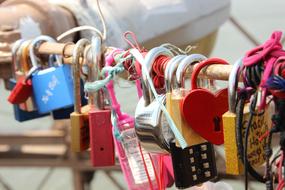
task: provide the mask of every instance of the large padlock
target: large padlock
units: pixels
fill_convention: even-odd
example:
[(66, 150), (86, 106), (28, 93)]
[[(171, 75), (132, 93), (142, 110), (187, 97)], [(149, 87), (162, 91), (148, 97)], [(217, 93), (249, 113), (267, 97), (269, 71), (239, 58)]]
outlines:
[(70, 66), (66, 64), (62, 65), (61, 60), (57, 55), (57, 62), (58, 66), (51, 67), (41, 70), (37, 63), (37, 59), (34, 53), (35, 46), (43, 42), (47, 41), (51, 42), (55, 42), (55, 40), (48, 36), (40, 36), (36, 38), (31, 42), (31, 47), (29, 51), (32, 64), (33, 68), (37, 68), (37, 71), (33, 72), (32, 77), (32, 83), (35, 101), (39, 112), (42, 113), (46, 113), (58, 109), (71, 106), (74, 102), (73, 91), (72, 93), (73, 88), (73, 84), (71, 68)]
[[(113, 166), (115, 163), (114, 144), (112, 132), (111, 111), (110, 109), (105, 107), (105, 98), (103, 89), (98, 90), (100, 91), (94, 92), (88, 92), (88, 97), (92, 99), (92, 102), (90, 106), (89, 117), (90, 144), (90, 155), (92, 164), (94, 167), (98, 167)], [(92, 36), (92, 45), (90, 49), (92, 52), (92, 61), (90, 65), (88, 74), (89, 78), (89, 82), (93, 82), (100, 79), (100, 67), (102, 67), (104, 59), (102, 56), (102, 42), (101, 38)]]
[[(19, 39), (13, 46), (12, 51), (12, 64), (13, 78), (9, 79), (9, 89), (12, 90), (15, 86), (19, 77), (25, 77), (24, 71), (23, 70), (19, 70), (20, 68), (21, 63), (20, 63), (22, 55), (22, 47), (23, 43), (27, 43)], [(48, 115), (50, 114), (41, 114), (36, 110), (32, 111), (30, 110), (26, 110), (22, 109), (20, 105), (24, 104), (26, 108), (27, 107), (30, 107), (26, 105), (31, 105), (31, 107), (33, 106), (31, 97), (27, 99), (26, 102), (22, 103), (19, 105), (13, 105), (14, 116), (17, 121), (21, 122), (30, 120), (43, 117)]]
[(73, 76), (74, 84), (73, 82), (74, 100), (74, 112), (70, 113), (71, 129), (71, 150), (75, 152), (78, 152), (86, 150), (89, 148), (90, 141), (89, 134), (89, 119), (88, 114), (90, 107), (88, 106), (83, 109), (81, 107), (81, 100), (80, 87), (81, 89), (80, 80), (80, 59), (83, 55), (84, 48), (89, 44), (89, 40), (85, 39), (80, 39), (76, 44), (73, 50), (73, 61), (72, 59), (73, 65)]
[[(217, 171), (215, 163), (215, 158), (213, 146), (194, 131), (189, 126), (183, 117), (180, 111), (180, 104), (183, 98), (189, 91), (185, 89), (184, 82), (184, 77), (186, 69), (193, 64), (201, 61), (206, 59), (206, 57), (198, 54), (194, 54), (189, 56), (185, 57), (181, 60), (179, 60), (179, 64), (171, 64), (171, 61), (167, 67), (170, 67), (168, 72), (165, 76), (166, 80), (166, 86), (171, 90), (171, 94), (170, 98), (172, 110), (171, 115), (177, 127), (182, 135), (186, 141), (189, 147), (182, 149), (178, 142), (171, 144), (171, 152), (174, 171), (175, 177), (175, 183), (176, 187), (181, 188), (186, 188), (200, 184), (216, 177), (217, 175)], [(172, 77), (176, 74), (177, 77)]]
[[(197, 64), (197, 66), (195, 67), (191, 77), (191, 90), (181, 102), (181, 111), (184, 118), (191, 128), (202, 137), (213, 144), (220, 145), (224, 143), (223, 132), (222, 116), (228, 109), (228, 96), (227, 89), (222, 89), (214, 94), (209, 90), (204, 88), (197, 88), (197, 80), (199, 72), (206, 66), (213, 64), (228, 64), (227, 62), (221, 59), (217, 58), (211, 58)], [(208, 107), (212, 109), (204, 109)]]
[[(229, 77), (229, 83), (228, 87), (229, 95), (228, 99), (229, 109), (226, 113), (223, 114), (224, 136), (224, 140), (226, 163), (226, 173), (234, 175), (239, 175), (243, 173), (243, 165), (239, 157), (237, 142), (236, 137), (237, 136), (236, 131), (237, 116), (236, 109), (238, 84), (240, 73), (241, 73), (242, 59), (239, 59), (234, 65)], [(257, 167), (262, 165), (265, 161), (265, 156), (264, 152), (266, 143), (266, 138), (260, 141), (259, 137), (266, 133), (271, 124), (270, 114), (268, 110), (265, 110), (265, 113), (261, 116), (257, 117), (253, 115), (253, 120), (252, 127), (255, 130), (251, 130), (248, 139), (248, 160), (253, 167)], [(249, 108), (249, 104), (247, 103), (243, 111), (243, 124), (247, 123), (249, 118), (250, 113)], [(243, 135), (245, 131), (243, 126)]]
[[(151, 97), (149, 88), (145, 76), (143, 76), (142, 86), (143, 88), (143, 97), (139, 101), (136, 107), (135, 114), (135, 127), (137, 135), (140, 140), (143, 147), (148, 151), (153, 153), (157, 153), (168, 154), (170, 150), (169, 142), (174, 139), (173, 134), (165, 117), (160, 107), (159, 101), (165, 103), (165, 95), (159, 95), (158, 100), (153, 100)], [(167, 48), (158, 47), (150, 50), (147, 54), (145, 58), (146, 67), (148, 68), (148, 72), (150, 72), (152, 67), (151, 66), (155, 59), (160, 55), (173, 56), (171, 52)]]

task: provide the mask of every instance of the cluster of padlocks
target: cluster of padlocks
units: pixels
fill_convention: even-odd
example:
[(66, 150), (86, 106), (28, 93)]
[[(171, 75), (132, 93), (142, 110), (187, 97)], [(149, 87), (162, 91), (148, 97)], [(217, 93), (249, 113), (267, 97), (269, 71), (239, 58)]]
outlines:
[[(232, 175), (241, 175), (245, 172), (245, 185), (247, 189), (248, 173), (256, 180), (266, 184), (267, 189), (283, 189), (285, 182), (283, 177), (285, 138), (283, 131), (285, 127), (285, 52), (280, 42), (282, 32), (275, 32), (265, 43), (249, 51), (231, 66), (225, 60), (218, 58), (208, 58), (203, 55), (184, 51), (170, 44), (165, 44), (148, 50), (127, 41), (132, 47), (128, 49), (121, 49), (113, 47), (106, 47), (104, 43), (105, 36), (99, 33), (88, 39), (80, 39), (73, 45), (72, 56), (64, 56), (65, 46), (62, 55), (49, 54), (44, 56), (36, 52), (44, 42), (56, 43), (56, 40), (48, 36), (40, 36), (32, 40), (18, 40), (12, 47), (14, 77), (10, 81), (10, 95), (8, 100), (14, 107), (15, 119), (21, 122), (42, 117), (51, 114), (54, 119), (71, 119), (71, 147), (74, 152), (89, 151), (93, 167), (113, 166), (117, 155), (129, 189), (164, 189), (175, 183), (176, 187), (182, 189), (199, 185), (216, 178), (219, 171), (216, 165), (214, 145), (224, 147), (226, 167), (226, 173)], [(133, 81), (137, 88), (138, 102), (130, 102), (130, 104), (137, 104), (134, 116), (123, 113), (116, 98), (113, 81), (121, 73), (127, 74), (126, 80)], [(205, 71), (213, 65), (221, 70), (213, 70), (217, 78), (230, 67), (227, 87), (218, 89), (213, 77), (209, 79)], [(274, 132), (280, 135), (280, 144), (277, 154), (272, 155), (271, 140)], [(264, 173), (257, 172), (257, 168), (265, 165)], [(184, 84), (190, 77), (190, 87)], [(127, 99), (129, 94), (123, 94)]]

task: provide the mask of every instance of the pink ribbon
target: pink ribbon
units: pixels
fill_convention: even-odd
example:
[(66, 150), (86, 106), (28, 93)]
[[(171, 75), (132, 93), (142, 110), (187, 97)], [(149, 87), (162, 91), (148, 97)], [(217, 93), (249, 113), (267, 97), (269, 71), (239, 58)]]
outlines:
[(282, 34), (282, 32), (280, 31), (276, 31), (274, 32), (273, 32), (269, 40), (268, 40), (262, 45), (258, 46), (252, 50), (248, 51), (243, 59), (243, 65), (247, 67), (254, 65), (262, 61), (264, 62), (264, 71), (263, 75), (261, 79), (260, 87), (262, 88), (262, 98), (261, 102), (259, 106), (259, 109), (264, 109), (266, 105), (266, 97), (268, 90), (264, 87), (266, 82), (272, 73), (273, 66), (276, 60), (281, 56), (285, 56), (285, 51), (284, 51), (281, 43), (280, 42)]

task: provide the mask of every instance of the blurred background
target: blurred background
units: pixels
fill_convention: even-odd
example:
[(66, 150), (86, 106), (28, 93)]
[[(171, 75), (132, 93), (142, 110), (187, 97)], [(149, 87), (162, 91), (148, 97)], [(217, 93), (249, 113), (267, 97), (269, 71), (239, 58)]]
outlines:
[[(144, 18), (147, 26), (155, 28), (154, 24), (158, 22), (167, 23), (161, 27), (169, 32), (164, 33), (156, 29), (150, 30), (150, 34), (144, 35), (148, 28), (143, 31), (136, 27), (128, 28), (131, 21), (119, 11), (120, 18), (126, 22), (118, 21), (108, 13), (107, 22), (109, 17), (113, 18), (112, 22), (106, 24), (115, 28), (107, 32), (112, 43), (113, 35), (119, 36), (116, 32), (120, 30), (132, 30), (136, 33), (139, 40), (146, 47), (150, 48), (168, 41), (183, 48), (189, 44), (197, 46), (195, 51), (215, 57), (220, 57), (232, 63), (250, 49), (255, 46), (254, 42), (261, 43), (267, 39), (273, 31), (278, 30), (284, 31), (285, 25), (284, 1), (251, 0), (215, 1), (207, 0), (205, 4), (189, 0), (194, 5), (199, 4), (197, 9), (202, 12), (190, 14), (187, 9), (179, 6), (179, 1), (160, 1), (165, 6), (173, 6), (173, 13), (168, 13), (168, 16), (163, 16), (165, 9), (160, 8), (160, 12), (151, 12), (161, 5), (148, 0), (140, 0), (136, 4), (144, 5), (150, 14), (141, 14)], [(84, 155), (74, 158), (66, 153), (67, 148), (64, 142), (68, 141), (66, 126), (68, 125), (68, 121), (54, 122), (50, 117), (19, 123), (14, 119), (12, 106), (7, 102), (8, 92), (5, 88), (4, 80), (0, 80), (0, 87), (0, 190), (41, 189), (47, 190), (66, 189), (74, 189), (75, 180), (85, 180), (91, 182), (90, 189), (99, 190), (106, 188), (114, 190), (119, 189), (127, 189), (123, 176), (117, 168), (113, 171), (95, 170), (94, 178), (92, 178), (93, 171), (89, 167)], [(13, 1), (9, 4), (0, 5), (0, 15), (6, 14), (6, 17), (0, 17), (2, 31), (0, 40), (3, 56), (9, 48), (3, 42), (10, 42), (19, 35), (9, 25), (7, 17), (19, 13), (14, 9), (4, 10), (5, 7), (26, 2), (27, 1)], [(130, 84), (120, 80), (116, 86), (116, 91), (124, 111), (132, 114), (135, 108), (137, 100), (134, 87)], [(73, 20), (68, 22), (61, 19), (65, 26), (61, 25), (61, 30), (48, 31), (55, 25), (50, 19), (45, 27), (38, 26), (45, 32), (57, 35), (76, 24)], [(184, 27), (176, 25), (169, 15), (178, 13), (189, 15), (189, 26), (185, 20)], [(235, 189), (243, 189), (243, 183), (240, 179), (220, 179), (227, 182)], [(254, 39), (250, 39), (231, 21), (231, 15)], [(81, 165), (80, 169), (71, 167), (67, 164), (62, 164), (62, 160), (71, 157), (68, 162)], [(253, 182), (250, 189), (266, 189), (263, 185)], [(71, 16), (63, 8), (57, 16), (66, 15), (67, 21)], [(35, 21), (41, 23), (42, 15), (35, 11), (32, 16), (40, 19)], [(114, 46), (126, 46), (122, 41), (117, 40)], [(125, 94), (134, 94), (129, 99), (123, 99)], [(46, 7), (36, 7), (43, 12), (48, 11)], [(203, 10), (210, 12), (206, 17), (202, 14)], [(189, 32), (186, 41), (182, 36)], [(24, 28), (22, 31), (28, 31), (27, 35), (33, 32)], [(130, 8), (126, 3), (122, 9)], [(199, 25), (209, 25), (205, 29)], [(108, 7), (102, 7), (104, 13)], [(175, 27), (168, 29), (168, 24)], [(153, 22), (149, 21), (150, 18), (155, 18)], [(76, 175), (84, 175), (82, 179)], [(122, 28), (116, 26), (122, 24)], [(41, 162), (35, 163), (41, 158)], [(10, 31), (9, 36), (6, 31)], [(136, 16), (140, 16), (139, 12)]]

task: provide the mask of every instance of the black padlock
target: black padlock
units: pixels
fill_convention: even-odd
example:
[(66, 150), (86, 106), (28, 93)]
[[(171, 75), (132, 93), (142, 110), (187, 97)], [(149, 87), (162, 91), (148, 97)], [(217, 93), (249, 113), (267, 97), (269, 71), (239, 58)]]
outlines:
[(217, 171), (215, 159), (214, 149), (212, 144), (208, 142), (193, 145), (184, 149), (177, 147), (174, 142), (170, 144), (170, 146), (175, 180), (175, 184), (177, 188), (182, 189), (187, 188), (201, 184), (217, 177)]

